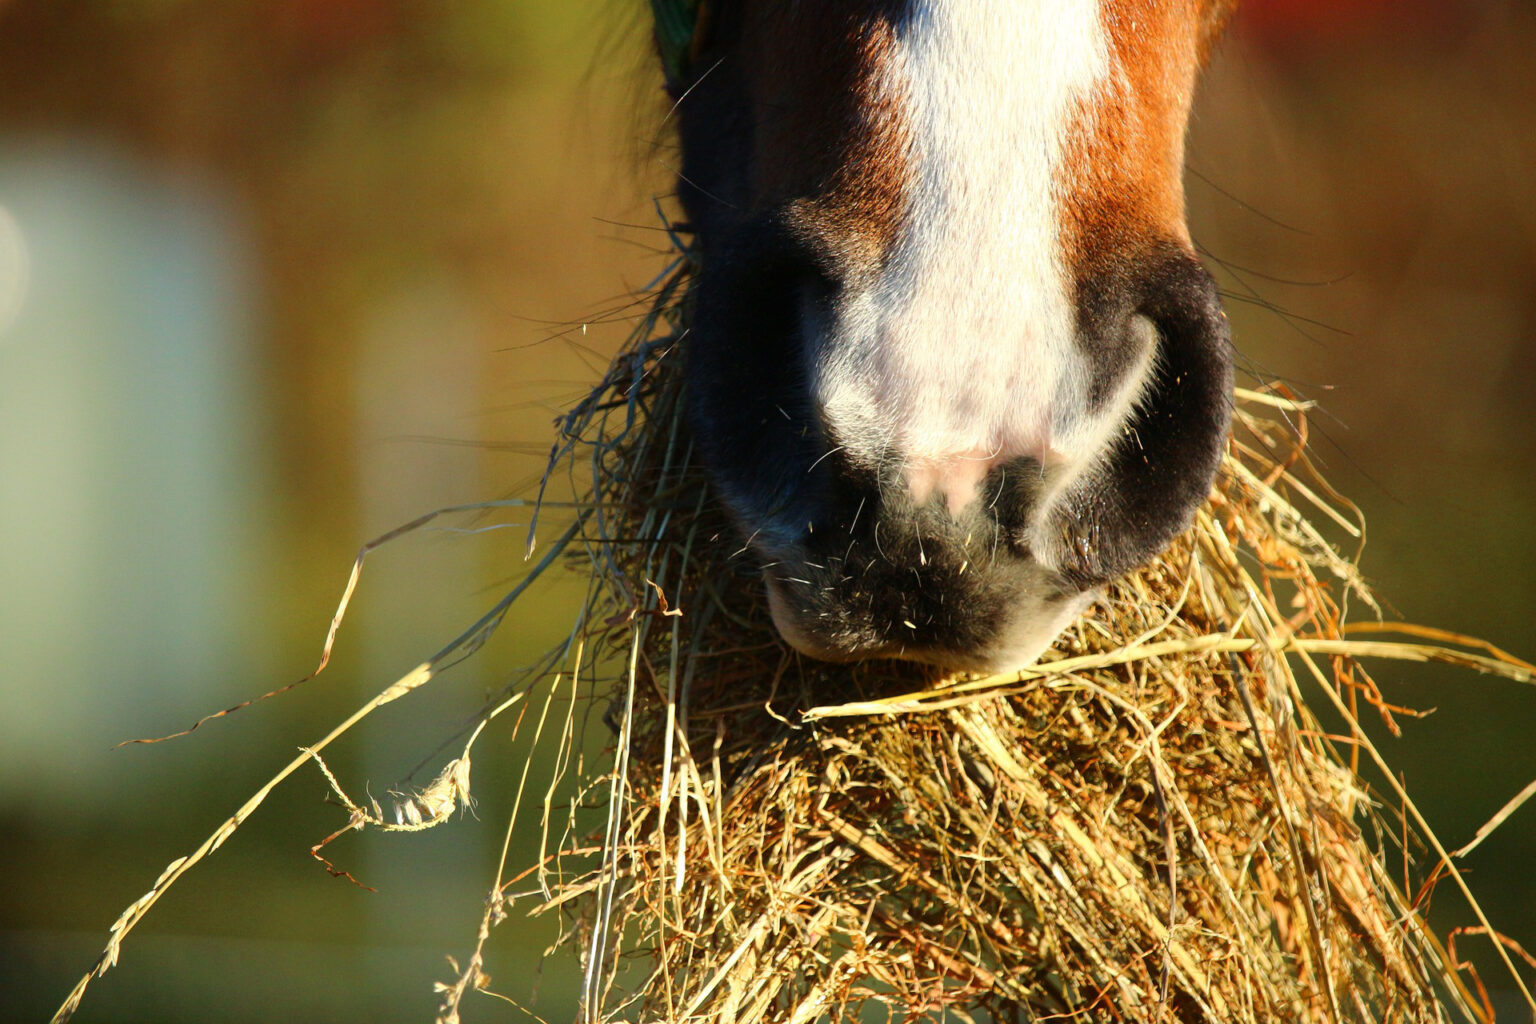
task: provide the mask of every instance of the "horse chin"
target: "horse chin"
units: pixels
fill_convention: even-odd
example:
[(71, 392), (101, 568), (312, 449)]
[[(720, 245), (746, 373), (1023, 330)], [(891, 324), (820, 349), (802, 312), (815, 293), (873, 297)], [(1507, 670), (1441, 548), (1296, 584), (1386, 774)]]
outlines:
[(816, 638), (803, 628), (778, 589), (771, 581), (765, 580), (765, 591), (772, 621), (781, 638), (800, 654), (819, 661), (838, 663), (849, 663), (880, 655), (880, 651), (860, 651), (848, 648), (841, 648)]
[(874, 659), (904, 660), (931, 665), (959, 674), (982, 675), (1003, 674), (1025, 669), (1036, 663), (1062, 633), (1098, 596), (1097, 588), (1049, 600), (1021, 596), (991, 642), (983, 645), (965, 642), (943, 643), (934, 638), (915, 638), (909, 642), (892, 638), (892, 631), (852, 627), (845, 623), (833, 630), (820, 633), (808, 625), (772, 579), (764, 580), (767, 602), (776, 630), (787, 644), (802, 655), (822, 662), (849, 663)]
[(1072, 596), (1060, 602), (1057, 607), (1046, 609), (1042, 614), (1025, 618), (1015, 624), (1015, 632), (1010, 633), (1006, 642), (986, 653), (985, 658), (951, 666), (964, 671), (981, 674), (1004, 674), (1027, 668), (1035, 664), (1043, 653), (1049, 650), (1058, 638), (1097, 597), (1098, 591), (1090, 590)]

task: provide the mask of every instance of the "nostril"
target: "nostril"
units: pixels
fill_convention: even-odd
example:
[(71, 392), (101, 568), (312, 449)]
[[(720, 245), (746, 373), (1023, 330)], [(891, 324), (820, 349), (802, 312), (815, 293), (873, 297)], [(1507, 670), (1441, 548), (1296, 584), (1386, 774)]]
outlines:
[(831, 468), (817, 464), (831, 449), (813, 391), (811, 372), (820, 320), (837, 286), (806, 245), (774, 215), (762, 215), (718, 237), (695, 286), (691, 326), (684, 351), (688, 417), (696, 446), (721, 499), (749, 532), (762, 531), (775, 546), (791, 542), (813, 517), (819, 499), (814, 493)]
[(1061, 569), (1080, 586), (1092, 586), (1129, 571), (1157, 556), (1192, 519), (1196, 508), (1209, 492), (1224, 450), (1230, 418), (1232, 367), (1230, 338), (1213, 279), (1192, 256), (1178, 251), (1142, 271), (1134, 289), (1122, 280), (1112, 286), (1138, 298), (1127, 330), (1153, 332), (1156, 350), (1123, 430), (1111, 442), (1104, 458), (1063, 496), (1052, 516), (1052, 533), (1061, 540)]
[(971, 556), (984, 553), (990, 561), (1001, 554), (1023, 559), (1033, 557), (1031, 538), (1046, 507), (1046, 497), (1067, 467), (1030, 456), (1019, 456), (993, 464), (979, 487), (976, 501), (963, 515), (956, 517), (957, 524), (963, 527)]

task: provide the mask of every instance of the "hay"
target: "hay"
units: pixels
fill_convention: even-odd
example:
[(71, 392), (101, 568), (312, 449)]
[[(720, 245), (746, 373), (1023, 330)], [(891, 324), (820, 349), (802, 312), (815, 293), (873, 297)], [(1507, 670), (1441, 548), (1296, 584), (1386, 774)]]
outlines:
[[(1420, 914), (1436, 881), (1453, 883), (1479, 923), (1461, 933), (1485, 937), (1532, 1011), (1536, 1003), (1511, 958), (1524, 952), (1495, 931), (1454, 864), (1536, 791), (1528, 786), (1454, 855), (1433, 834), (1360, 725), (1360, 714), (1395, 717), (1358, 657), (1447, 662), (1531, 684), (1536, 667), (1468, 637), (1403, 624), (1348, 623), (1351, 602), (1376, 610), (1357, 570), (1302, 510), (1337, 536), (1364, 537), (1357, 513), (1314, 474), (1305, 451), (1308, 406), (1278, 391), (1238, 392), (1233, 441), (1212, 494), (1193, 527), (1158, 561), (1115, 585), (1033, 669), (980, 679), (944, 678), (923, 667), (885, 662), (833, 667), (792, 656), (773, 633), (757, 582), (693, 462), (681, 413), (680, 352), (693, 269), (685, 255), (657, 284), (655, 303), (600, 385), (564, 417), (538, 501), (487, 502), (431, 512), (363, 546), (310, 679), (324, 669), (368, 553), (442, 517), (535, 506), (572, 515), (522, 579), (458, 636), (305, 748), (120, 915), (100, 956), (53, 1016), (63, 1024), (166, 890), (228, 840), (289, 775), (314, 763), (348, 816), (311, 851), (332, 874), (350, 878), (320, 851), (353, 828), (409, 832), (440, 825), (469, 803), (470, 751), (487, 723), (512, 707), (533, 737), (473, 952), (440, 987), (439, 1022), (456, 1024), (466, 995), (492, 991), (486, 949), (496, 925), (529, 914), (559, 915), (583, 961), (583, 1022), (787, 1024), (850, 1020), (1295, 1022), (1493, 1020), (1481, 983), (1426, 927)], [(423, 790), (400, 793), (392, 812), (351, 799), (321, 757), (334, 741), (380, 707), (413, 694), (480, 649), (544, 571), (564, 560), (590, 581), (590, 596), (566, 643), (488, 702), (459, 750)], [(509, 862), (535, 758), (554, 766), (539, 825), (544, 848), (531, 865)], [(595, 763), (583, 750), (579, 708), (607, 703), (610, 745)], [(544, 499), (562, 474), (581, 498), (571, 504)], [(1379, 799), (1362, 778), (1362, 761), (1379, 774)]]
[[(1278, 392), (1239, 392), (1231, 450), (1197, 523), (1152, 565), (1115, 584), (1032, 670), (981, 679), (944, 679), (921, 667), (886, 663), (828, 666), (794, 656), (774, 636), (761, 595), (691, 459), (680, 410), (683, 266), (641, 334), (594, 393), (566, 417), (553, 465), (590, 471), (592, 520), (580, 566), (605, 584), (588, 616), (586, 648), (623, 670), (610, 712), (613, 766), (584, 791), (607, 802), (605, 830), (546, 849), (537, 890), (503, 886), (504, 911), (567, 912), (585, 967), (583, 1020), (763, 1022), (880, 1019), (1304, 1022), (1488, 1020), (1492, 1012), (1470, 993), (1401, 887), (1426, 843), (1442, 869), (1449, 859), (1401, 790), (1382, 808), (1358, 774), (1362, 751), (1386, 771), (1358, 722), (1362, 701), (1392, 725), (1390, 709), (1355, 654), (1453, 661), (1529, 681), (1530, 666), (1497, 652), (1474, 654), (1455, 645), (1348, 640), (1348, 604), (1375, 606), (1352, 559), (1340, 554), (1298, 506), (1344, 535), (1364, 537), (1358, 514), (1313, 474), (1304, 449), (1307, 405)], [(1323, 699), (1344, 732), (1332, 736), (1307, 703)]]

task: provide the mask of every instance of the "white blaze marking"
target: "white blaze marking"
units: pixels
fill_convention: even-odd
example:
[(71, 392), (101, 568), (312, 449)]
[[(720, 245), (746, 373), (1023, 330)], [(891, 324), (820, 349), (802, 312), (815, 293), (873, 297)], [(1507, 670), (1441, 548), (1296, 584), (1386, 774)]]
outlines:
[(1085, 415), (1090, 370), (1075, 342), (1076, 313), (1069, 300), (1070, 274), (1060, 253), (1058, 197), (1052, 194), (1075, 104), (1111, 72), (1096, 0), (916, 0), (886, 74), (890, 95), (897, 98), (914, 142), (908, 171), (915, 188), (902, 232), (877, 280), (846, 296), (830, 327), (835, 336), (814, 372), (825, 410), (851, 455), (872, 464), (897, 456), (905, 462), (914, 499), (923, 500), (937, 487), (955, 509), (969, 502), (991, 465), (1027, 454), (1049, 464), (1081, 463), (1105, 432)]

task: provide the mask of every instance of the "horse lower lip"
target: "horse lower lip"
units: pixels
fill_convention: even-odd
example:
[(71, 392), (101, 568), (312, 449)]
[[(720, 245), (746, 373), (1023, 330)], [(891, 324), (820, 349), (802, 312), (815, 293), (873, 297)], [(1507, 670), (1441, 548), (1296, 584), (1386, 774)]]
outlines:
[(770, 613), (776, 629), (782, 638), (793, 648), (806, 656), (829, 662), (846, 662), (858, 660), (862, 655), (846, 651), (841, 651), (816, 642), (801, 628), (788, 608), (778, 588), (771, 581), (765, 581), (765, 589)]

